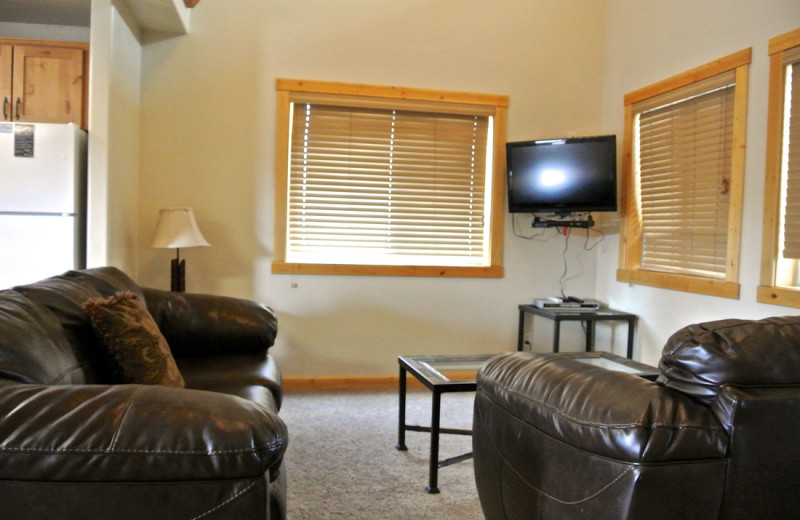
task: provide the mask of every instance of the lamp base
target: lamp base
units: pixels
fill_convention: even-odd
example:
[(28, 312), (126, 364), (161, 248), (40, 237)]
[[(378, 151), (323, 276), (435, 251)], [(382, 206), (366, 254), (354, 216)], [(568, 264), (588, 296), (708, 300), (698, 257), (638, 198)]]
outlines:
[(177, 258), (171, 260), (171, 291), (176, 292), (185, 292), (185, 259), (181, 260)]

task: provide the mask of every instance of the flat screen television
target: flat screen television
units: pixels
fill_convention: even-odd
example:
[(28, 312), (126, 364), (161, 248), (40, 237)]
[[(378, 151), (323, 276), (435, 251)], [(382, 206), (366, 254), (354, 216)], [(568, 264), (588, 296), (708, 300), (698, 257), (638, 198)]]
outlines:
[(508, 202), (510, 213), (552, 213), (562, 215), (572, 213), (598, 211), (617, 211), (616, 166), (616, 135), (603, 136), (512, 142), (506, 144)]

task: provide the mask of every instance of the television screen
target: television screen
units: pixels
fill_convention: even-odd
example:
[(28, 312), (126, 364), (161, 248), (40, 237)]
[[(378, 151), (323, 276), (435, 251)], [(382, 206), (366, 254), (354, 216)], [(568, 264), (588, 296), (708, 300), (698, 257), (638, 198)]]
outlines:
[(565, 214), (573, 212), (606, 211), (617, 211), (616, 170), (616, 136), (605, 136), (513, 142), (506, 145), (508, 199), (510, 212), (534, 212)]

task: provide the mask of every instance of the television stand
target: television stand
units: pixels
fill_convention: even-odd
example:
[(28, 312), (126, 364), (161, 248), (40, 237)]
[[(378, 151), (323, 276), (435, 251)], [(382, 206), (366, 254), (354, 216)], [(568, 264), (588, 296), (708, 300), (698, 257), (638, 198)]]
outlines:
[(562, 321), (581, 321), (585, 331), (585, 348), (586, 352), (594, 351), (595, 325), (597, 321), (627, 321), (627, 332), (626, 357), (632, 360), (633, 352), (634, 329), (637, 315), (604, 307), (594, 310), (578, 312), (571, 312), (567, 310), (555, 310), (541, 309), (533, 305), (522, 305), (518, 306), (519, 316), (517, 350), (521, 352), (524, 348), (525, 326), (525, 314), (530, 314), (552, 320), (554, 326), (552, 351), (558, 353), (560, 346), (560, 329)]
[(575, 217), (568, 215), (563, 215), (561, 216), (556, 214), (551, 216), (541, 216), (535, 215), (532, 225), (533, 228), (549, 227), (590, 228), (595, 224), (591, 214), (588, 214), (584, 217)]

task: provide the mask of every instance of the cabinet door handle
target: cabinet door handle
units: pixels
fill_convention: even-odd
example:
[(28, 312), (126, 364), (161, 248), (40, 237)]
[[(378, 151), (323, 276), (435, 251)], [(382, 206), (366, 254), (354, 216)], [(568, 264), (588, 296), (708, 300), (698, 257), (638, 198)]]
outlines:
[(8, 120), (8, 108), (9, 102), (8, 97), (4, 97), (3, 104), (3, 116), (4, 120)]
[(18, 97), (16, 101), (15, 111), (16, 115), (16, 119), (19, 120), (20, 118), (20, 109), (21, 99)]

